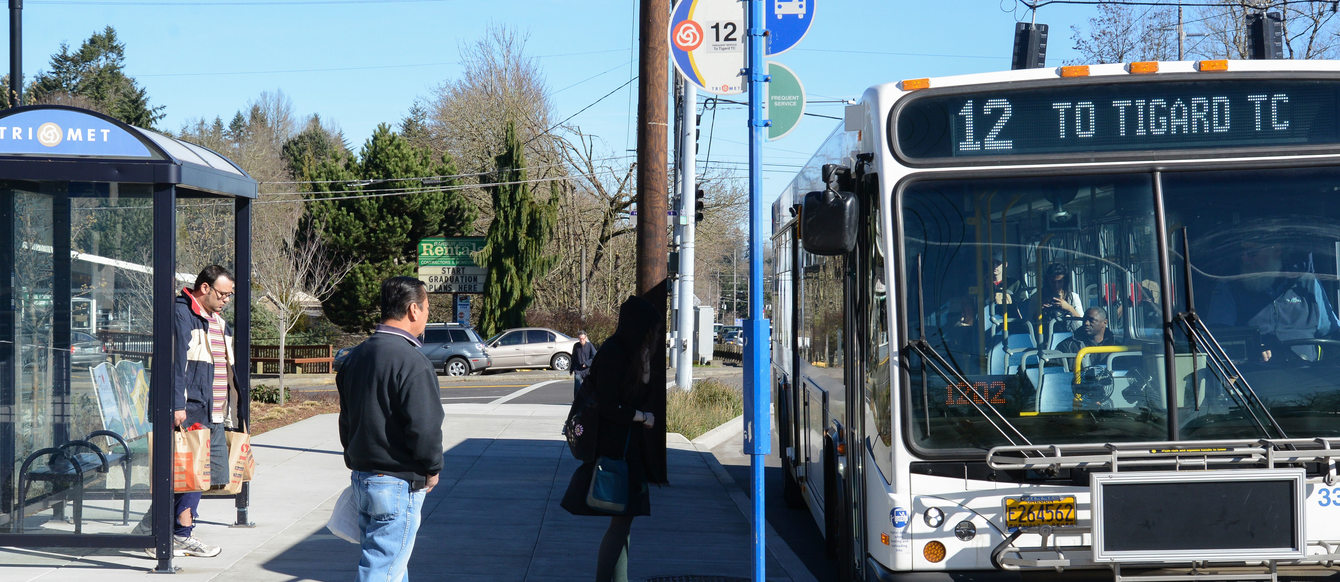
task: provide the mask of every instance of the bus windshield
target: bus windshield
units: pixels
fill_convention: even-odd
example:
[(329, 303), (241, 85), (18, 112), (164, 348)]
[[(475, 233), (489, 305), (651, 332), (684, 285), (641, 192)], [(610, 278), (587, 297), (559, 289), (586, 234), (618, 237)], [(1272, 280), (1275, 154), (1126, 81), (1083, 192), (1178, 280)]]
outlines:
[[(983, 411), (993, 407), (1031, 443), (1126, 442), (1170, 439), (1165, 381), (1171, 368), (1180, 439), (1239, 439), (1334, 436), (1340, 433), (1340, 391), (1332, 380), (1340, 371), (1340, 320), (1335, 316), (1339, 206), (1334, 199), (1340, 173), (1330, 169), (1301, 171), (1199, 172), (1000, 179), (929, 180), (911, 183), (899, 193), (907, 341), (922, 340), (953, 369), (944, 371), (911, 350), (908, 360), (908, 430), (922, 449), (981, 449), (1013, 442)], [(1160, 277), (1156, 211), (1165, 211), (1172, 280)], [(1190, 241), (1192, 299), (1199, 321), (1188, 316), (1183, 237)], [(1171, 362), (1164, 345), (1165, 316), (1175, 345)], [(1160, 180), (1166, 208), (1155, 208), (1154, 180)], [(1162, 311), (1164, 293), (1171, 300), (1171, 312)]]
[[(1171, 173), (1163, 175), (1163, 191), (1172, 246), (1171, 265), (1179, 289), (1185, 268), (1181, 241), (1183, 229), (1190, 246), (1193, 300), (1197, 313), (1270, 415), (1249, 413), (1224, 390), (1222, 379), (1206, 373), (1190, 377), (1191, 363), (1178, 360), (1177, 376), (1200, 399), (1180, 415), (1183, 438), (1236, 438), (1264, 425), (1273, 436), (1309, 438), (1340, 435), (1340, 323), (1336, 315), (1337, 249), (1340, 245), (1340, 170), (1305, 169)], [(1185, 291), (1174, 294), (1176, 312), (1186, 310)], [(1177, 327), (1178, 352), (1186, 351), (1186, 331)]]
[(915, 182), (903, 190), (900, 205), (907, 290), (905, 308), (908, 339), (923, 338), (953, 367), (957, 375), (940, 373), (914, 356), (909, 358), (909, 428), (917, 444), (928, 449), (986, 448), (1009, 442), (979, 410), (988, 405), (997, 409), (1031, 442), (1078, 442), (1164, 439), (1167, 429), (1162, 375), (1157, 372), (1163, 353), (1159, 299), (1163, 286), (1159, 275), (1152, 178), (1138, 174), (1032, 179), (977, 179)]

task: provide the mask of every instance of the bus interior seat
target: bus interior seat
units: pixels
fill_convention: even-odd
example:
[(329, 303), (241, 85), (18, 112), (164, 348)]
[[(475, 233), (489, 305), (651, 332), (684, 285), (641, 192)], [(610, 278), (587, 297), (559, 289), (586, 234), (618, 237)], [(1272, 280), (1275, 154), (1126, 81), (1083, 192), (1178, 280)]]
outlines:
[(1074, 406), (1074, 389), (1072, 385), (1073, 374), (1061, 368), (1042, 368), (1040, 375), (1037, 368), (1026, 371), (1026, 374), (1037, 389), (1037, 411), (1041, 413), (1072, 411)]
[(990, 351), (988, 358), (989, 373), (998, 375), (1016, 373), (1023, 362), (1027, 350), (1035, 347), (1032, 337), (1027, 334), (1011, 334), (1003, 341), (995, 344)]
[(1073, 336), (1073, 333), (1068, 331), (1055, 331), (1052, 335), (1048, 349), (1056, 350), (1060, 343)]

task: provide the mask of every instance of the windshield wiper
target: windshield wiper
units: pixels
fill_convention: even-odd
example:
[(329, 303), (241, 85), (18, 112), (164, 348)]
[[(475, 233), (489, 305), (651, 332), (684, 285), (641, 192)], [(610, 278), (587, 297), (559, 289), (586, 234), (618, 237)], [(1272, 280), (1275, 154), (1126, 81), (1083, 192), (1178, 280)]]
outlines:
[[(1179, 314), (1176, 318), (1192, 343), (1191, 348), (1194, 355), (1198, 346), (1202, 348), (1210, 368), (1225, 390), (1239, 406), (1243, 408), (1266, 437), (1270, 437), (1270, 432), (1262, 421), (1262, 416), (1278, 434), (1279, 438), (1289, 438), (1284, 430), (1270, 413), (1268, 408), (1202, 320), (1192, 311)], [(1199, 394), (1193, 394), (1194, 399), (1199, 399)], [(1197, 383), (1193, 377), (1193, 387)]]
[[(956, 370), (929, 342), (922, 338), (908, 343), (906, 347), (916, 352), (928, 366), (938, 375), (962, 398), (966, 401), (1013, 446), (1032, 445), (1030, 441), (994, 406), (974, 390), (971, 395), (967, 391), (973, 385)], [(929, 417), (927, 417), (927, 432), (930, 433)], [(928, 416), (930, 408), (923, 406)], [(927, 393), (923, 388), (923, 396)], [(982, 405), (977, 404), (980, 399)]]
[[(971, 405), (994, 428), (1013, 446), (1021, 446), (1012, 436), (1011, 432), (1025, 445), (1033, 445), (1008, 419), (985, 398), (975, 392), (971, 396), (964, 390), (971, 389), (972, 383), (962, 376), (955, 367), (928, 342), (925, 336), (925, 324), (926, 320), (924, 307), (922, 257), (917, 255), (917, 285), (920, 339), (910, 341), (905, 347), (919, 354), (923, 362), (931, 364), (931, 368), (955, 391)], [(928, 393), (924, 373), (922, 390), (923, 406), (926, 416), (926, 431), (930, 433)], [(976, 400), (981, 400), (986, 409), (978, 404)], [(999, 420), (1000, 425), (992, 416)]]
[[(1270, 438), (1270, 432), (1257, 414), (1256, 408), (1282, 438), (1289, 438), (1280, 424), (1273, 418), (1267, 406), (1261, 399), (1204, 322), (1196, 313), (1192, 285), (1191, 259), (1187, 230), (1184, 226), (1181, 230), (1183, 247), (1184, 275), (1187, 311), (1176, 316), (1174, 320), (1181, 325), (1189, 340), (1191, 353), (1194, 358), (1199, 346), (1203, 348), (1210, 368), (1229, 395), (1251, 418), (1264, 436)], [(1195, 373), (1196, 365), (1193, 361), (1192, 377), (1193, 403), (1199, 407), (1199, 388)]]

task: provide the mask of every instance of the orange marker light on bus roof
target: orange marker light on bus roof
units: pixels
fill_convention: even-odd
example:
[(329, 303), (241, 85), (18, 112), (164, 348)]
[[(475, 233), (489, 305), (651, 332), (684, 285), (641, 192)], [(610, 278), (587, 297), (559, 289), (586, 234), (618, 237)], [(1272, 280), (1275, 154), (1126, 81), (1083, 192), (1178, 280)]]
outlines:
[(1158, 62), (1152, 61), (1143, 61), (1139, 62), (1132, 62), (1129, 66), (1129, 72), (1133, 74), (1149, 74), (1158, 72), (1159, 68)]
[(942, 542), (936, 541), (930, 541), (923, 547), (923, 556), (929, 561), (933, 563), (939, 563), (946, 557), (947, 553), (946, 548)]
[(1228, 71), (1228, 60), (1205, 60), (1198, 62), (1198, 70), (1203, 72), (1216, 71)]
[(900, 86), (902, 90), (907, 91), (919, 90), (929, 88), (929, 78), (921, 78), (919, 79), (908, 79), (901, 81)]
[(1067, 78), (1072, 77), (1080, 77), (1089, 76), (1089, 67), (1086, 65), (1074, 65), (1072, 66), (1065, 66), (1061, 67), (1060, 72), (1061, 77)]

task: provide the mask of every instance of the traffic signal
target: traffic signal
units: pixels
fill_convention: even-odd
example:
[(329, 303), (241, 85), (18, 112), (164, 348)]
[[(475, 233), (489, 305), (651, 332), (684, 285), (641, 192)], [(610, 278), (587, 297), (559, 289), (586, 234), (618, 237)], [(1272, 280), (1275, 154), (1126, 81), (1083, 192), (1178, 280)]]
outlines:
[(1043, 68), (1045, 64), (1048, 25), (1023, 22), (1016, 22), (1012, 69)]
[(694, 136), (695, 140), (694, 145), (694, 151), (695, 155), (697, 154), (700, 135), (700, 130), (702, 113), (695, 114)]
[(705, 207), (704, 198), (704, 191), (701, 189), (697, 189), (695, 193), (695, 223), (701, 222), (703, 220)]
[(1283, 59), (1282, 16), (1277, 12), (1255, 12), (1247, 15), (1248, 41), (1248, 59)]

